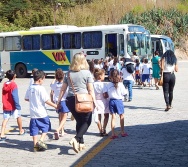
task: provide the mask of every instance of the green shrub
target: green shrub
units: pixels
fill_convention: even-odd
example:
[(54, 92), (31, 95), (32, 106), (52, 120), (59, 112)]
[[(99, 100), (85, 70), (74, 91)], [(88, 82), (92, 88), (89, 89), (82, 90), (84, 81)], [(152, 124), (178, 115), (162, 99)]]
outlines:
[(154, 9), (144, 12), (140, 14), (134, 14), (136, 13), (132, 11), (128, 13), (121, 19), (120, 23), (122, 24), (122, 23), (126, 24), (127, 23), (140, 24), (147, 28), (151, 33), (152, 34), (157, 34), (166, 35), (172, 38), (177, 45), (182, 37), (184, 37), (188, 36), (188, 13), (184, 13), (178, 9), (172, 8), (168, 10), (165, 10), (161, 8), (154, 8)]

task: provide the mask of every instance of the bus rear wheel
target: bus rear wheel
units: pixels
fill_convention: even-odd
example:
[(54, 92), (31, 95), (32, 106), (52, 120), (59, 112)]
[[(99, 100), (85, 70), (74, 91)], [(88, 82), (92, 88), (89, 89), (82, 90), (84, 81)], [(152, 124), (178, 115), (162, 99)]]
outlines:
[(27, 77), (27, 70), (25, 65), (23, 64), (17, 64), (15, 70), (16, 74), (18, 78), (23, 78)]

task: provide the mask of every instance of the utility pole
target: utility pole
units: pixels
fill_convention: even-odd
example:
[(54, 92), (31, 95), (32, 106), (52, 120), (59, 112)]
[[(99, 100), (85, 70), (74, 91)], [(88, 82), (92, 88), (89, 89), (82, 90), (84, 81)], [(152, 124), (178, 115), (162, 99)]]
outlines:
[(61, 5), (61, 3), (56, 3), (54, 7), (54, 25), (56, 25), (56, 13), (58, 9)]

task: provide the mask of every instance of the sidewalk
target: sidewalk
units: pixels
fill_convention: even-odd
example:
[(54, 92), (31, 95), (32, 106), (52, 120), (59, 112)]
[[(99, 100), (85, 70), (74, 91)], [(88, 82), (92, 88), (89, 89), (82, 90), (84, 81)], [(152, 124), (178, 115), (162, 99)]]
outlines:
[[(94, 121), (91, 125), (85, 137), (86, 150), (76, 154), (68, 143), (75, 134), (75, 121), (70, 120), (70, 114), (65, 126), (66, 132), (69, 133), (57, 140), (53, 140), (53, 134), (54, 130), (58, 125), (57, 115), (54, 109), (47, 107), (51, 120), (53, 130), (49, 133), (47, 141), (49, 149), (44, 152), (39, 152), (35, 153), (31, 152), (32, 146), (32, 138), (27, 134), (24, 136), (19, 136), (16, 127), (16, 120), (11, 119), (6, 129), (13, 129), (13, 131), (7, 134), (8, 140), (4, 142), (0, 142), (0, 160), (2, 166), (13, 167), (13, 166), (20, 167), (50, 167), (54, 166), (58, 167), (79, 166), (97, 167), (106, 166), (132, 167), (169, 166), (188, 166), (188, 111), (187, 113), (188, 103), (187, 101), (188, 97), (188, 61), (183, 62), (179, 62), (179, 72), (175, 74), (177, 80), (174, 92), (173, 109), (168, 112), (164, 112), (165, 104), (161, 87), (159, 90), (151, 89), (137, 89), (137, 87), (133, 88), (133, 102), (125, 102), (125, 129), (129, 135), (128, 137), (121, 137), (120, 134), (118, 139), (112, 140), (107, 137), (99, 138), (98, 129)], [(29, 121), (29, 104), (24, 101), (25, 92), (29, 84), (29, 79), (16, 79), (19, 89), (20, 101), (22, 108), (23, 124), (24, 128), (28, 129)], [(44, 85), (48, 92), (50, 93), (50, 83), (53, 78), (46, 78)], [(117, 124), (117, 134), (119, 131), (119, 117), (117, 117), (116, 126)], [(110, 120), (106, 131), (110, 132)], [(2, 121), (2, 111), (0, 114), (0, 124)]]

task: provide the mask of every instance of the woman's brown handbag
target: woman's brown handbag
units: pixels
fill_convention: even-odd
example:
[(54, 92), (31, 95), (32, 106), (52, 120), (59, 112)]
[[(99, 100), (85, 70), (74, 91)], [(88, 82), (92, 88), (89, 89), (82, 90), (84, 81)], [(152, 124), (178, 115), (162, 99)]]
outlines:
[[(163, 86), (163, 70), (161, 69), (161, 76), (158, 82), (159, 87), (160, 86)], [(162, 69), (162, 59), (161, 61), (161, 67)]]
[(163, 73), (162, 73), (160, 78), (158, 82), (159, 87), (160, 86), (163, 86)]
[(93, 99), (91, 95), (86, 93), (84, 94), (76, 94), (75, 91), (72, 81), (70, 77), (70, 73), (69, 71), (68, 76), (70, 81), (75, 97), (75, 110), (79, 113), (85, 113), (92, 112), (94, 109)]

